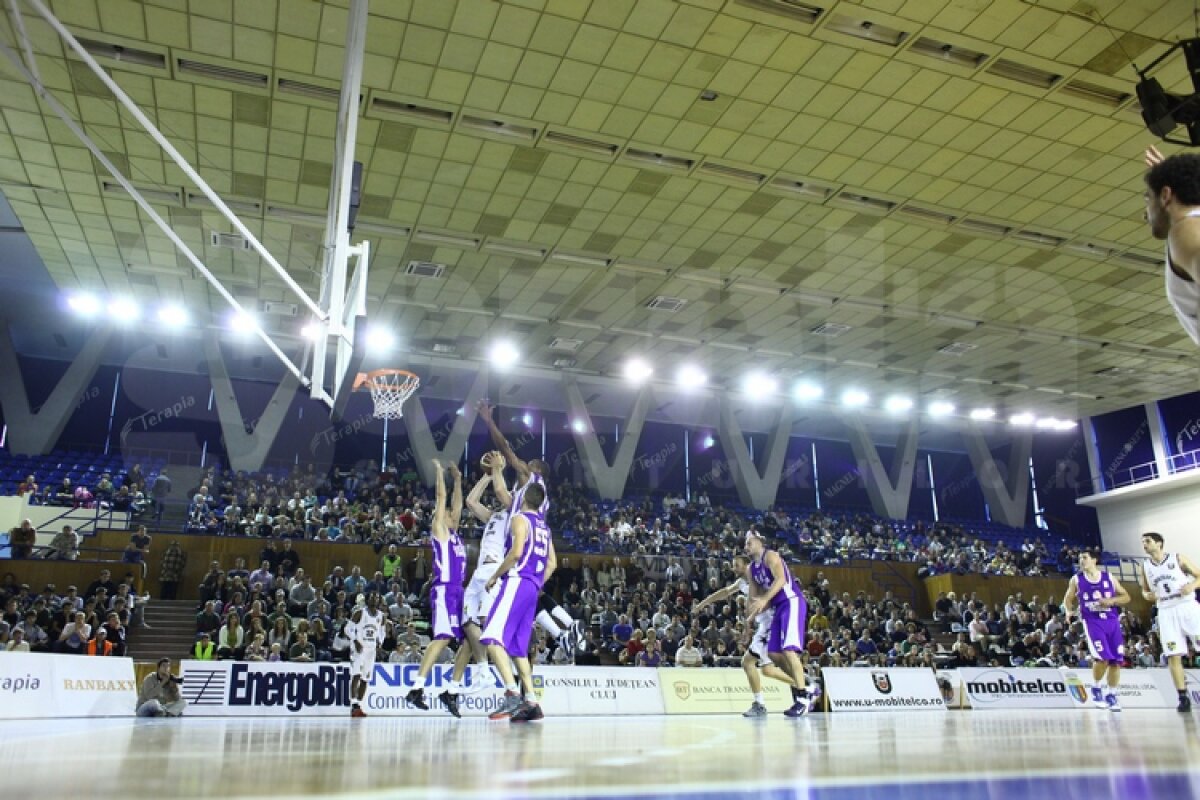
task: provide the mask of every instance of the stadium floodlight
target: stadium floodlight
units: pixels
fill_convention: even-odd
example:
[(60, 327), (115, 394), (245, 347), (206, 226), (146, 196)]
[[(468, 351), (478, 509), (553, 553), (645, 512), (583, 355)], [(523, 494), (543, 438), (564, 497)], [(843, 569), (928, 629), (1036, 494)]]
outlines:
[(310, 322), (302, 327), (300, 332), (302, 337), (309, 340), (314, 341), (320, 338), (323, 328), (320, 323)]
[(156, 314), (158, 321), (168, 328), (173, 328), (177, 329), (186, 326), (190, 320), (190, 316), (186, 308), (177, 304), (168, 304), (159, 308)]
[(707, 376), (702, 370), (693, 365), (685, 364), (678, 371), (676, 379), (678, 384), (685, 389), (696, 389), (705, 385), (707, 381)]
[(533, 423), (532, 415), (528, 413), (524, 413), (521, 418), (522, 423), (527, 427), (532, 427)]
[(888, 398), (885, 402), (885, 408), (888, 412), (898, 414), (909, 412), (913, 407), (913, 403), (912, 399), (906, 396), (896, 395)]
[(937, 418), (943, 418), (949, 416), (954, 413), (955, 409), (954, 404), (944, 400), (942, 401), (934, 401), (929, 405), (928, 410), (930, 416)]
[(141, 317), (141, 308), (132, 298), (124, 297), (111, 298), (107, 310), (110, 317), (119, 324), (128, 324), (137, 320)]
[(236, 333), (244, 335), (254, 332), (258, 327), (258, 322), (252, 315), (244, 313), (234, 313), (229, 320), (229, 327)]
[(367, 333), (366, 340), (368, 348), (373, 352), (383, 354), (390, 352), (396, 346), (396, 339), (394, 334), (388, 329), (379, 327), (371, 327)]
[(745, 394), (755, 399), (763, 399), (778, 392), (778, 382), (776, 378), (764, 372), (755, 371), (746, 375), (743, 382), (743, 390)]
[(1022, 412), (1010, 416), (1009, 421), (1010, 424), (1016, 427), (1029, 427), (1035, 424), (1035, 418), (1033, 414), (1028, 412)]
[(626, 362), (623, 369), (623, 374), (626, 380), (635, 385), (639, 385), (643, 383), (651, 377), (653, 373), (653, 368), (645, 360), (635, 357)]
[(93, 294), (85, 292), (69, 295), (67, 299), (67, 306), (83, 317), (92, 317), (99, 313), (101, 309), (101, 304), (98, 298)]
[(578, 419), (574, 419), (571, 423), (571, 427), (574, 432), (580, 434), (584, 433), (586, 429), (586, 425), (582, 420)]
[(520, 358), (520, 354), (515, 345), (510, 341), (506, 339), (502, 339), (493, 343), (489, 351), (489, 358), (493, 366), (502, 369), (507, 369), (516, 365)]
[(841, 400), (842, 404), (849, 408), (860, 408), (866, 406), (870, 399), (869, 394), (859, 389), (849, 389), (842, 393)]
[(702, 442), (704, 448), (708, 449), (712, 448), (715, 444), (715, 440), (712, 435), (706, 435)]
[(996, 415), (995, 409), (990, 408), (976, 408), (971, 411), (969, 415), (972, 420), (983, 421), (992, 420)]
[(793, 394), (796, 400), (804, 402), (816, 400), (822, 397), (824, 393), (822, 387), (809, 381), (801, 381), (794, 386)]

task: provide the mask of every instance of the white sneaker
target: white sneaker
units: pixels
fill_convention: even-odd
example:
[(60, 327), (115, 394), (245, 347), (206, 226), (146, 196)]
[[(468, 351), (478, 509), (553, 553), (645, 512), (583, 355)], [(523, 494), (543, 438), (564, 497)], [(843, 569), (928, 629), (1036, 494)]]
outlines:
[(1094, 708), (1105, 709), (1109, 708), (1103, 689), (1099, 686), (1092, 686), (1089, 690), (1092, 705)]
[(1112, 712), (1121, 712), (1122, 710), (1119, 700), (1114, 692), (1110, 692), (1105, 695), (1105, 701), (1108, 709)]
[(476, 666), (471, 669), (470, 683), (464, 686), (461, 693), (464, 694), (474, 694), (496, 684), (494, 672), (490, 666)]

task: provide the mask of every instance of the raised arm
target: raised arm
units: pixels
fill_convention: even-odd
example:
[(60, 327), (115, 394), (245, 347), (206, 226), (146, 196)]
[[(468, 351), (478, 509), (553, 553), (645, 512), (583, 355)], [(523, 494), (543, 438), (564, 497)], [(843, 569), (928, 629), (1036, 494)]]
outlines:
[(444, 541), (449, 535), (446, 516), (446, 489), (443, 469), (439, 461), (435, 459), (433, 462), (435, 470), (435, 484), (436, 488), (435, 503), (431, 523), (431, 533), (437, 540)]
[(461, 519), (463, 504), (462, 481), (462, 474), (457, 465), (453, 463), (448, 467), (454, 482), (450, 503), (448, 525), (452, 525), (456, 527), (461, 523)]
[(485, 474), (473, 487), (466, 499), (466, 505), (469, 511), (482, 523), (486, 523), (490, 520), (492, 513), (482, 502), (482, 496), (487, 487), (491, 482), (493, 477), (489, 474)]
[(498, 499), (505, 508), (511, 508), (512, 502), (512, 495), (508, 488), (503, 476), (503, 470), (506, 464), (504, 456), (497, 452), (492, 452), (490, 460), (490, 464), (492, 472), (492, 477), (493, 489)]
[(477, 405), (478, 414), (484, 421), (489, 430), (493, 442), (507, 461), (517, 471), (519, 483), (524, 483), (530, 475), (530, 469), (527, 463), (518, 458), (507, 440), (499, 429), (493, 418), (492, 407), (482, 399)]

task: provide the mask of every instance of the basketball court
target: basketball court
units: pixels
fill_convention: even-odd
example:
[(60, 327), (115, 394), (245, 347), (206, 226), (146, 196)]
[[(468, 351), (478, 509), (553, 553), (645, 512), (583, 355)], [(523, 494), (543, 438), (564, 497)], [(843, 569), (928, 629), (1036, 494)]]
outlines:
[[(9, 0), (0, 48), (0, 180), (9, 232), (26, 237), (48, 304), (10, 309), (23, 331), (22, 355), (99, 362), (116, 322), (97, 323), (98, 308), (157, 310), (156, 368), (213, 380), (195, 395), (234, 399), (209, 420), (228, 438), (246, 433), (249, 472), (263, 468), (273, 438), (299, 438), (283, 415), (297, 390), (332, 427), (313, 431), (309, 455), (374, 418), (397, 421), (418, 389), (442, 404), (452, 461), (466, 448), (476, 400), (501, 394), (526, 442), (539, 439), (526, 406), (553, 405), (558, 435), (621, 490), (646, 416), (688, 428), (680, 438), (637, 457), (641, 470), (669, 460), (691, 492), (690, 457), (719, 477), (716, 455), (690, 456), (689, 442), (737, 441), (739, 471), (768, 449), (773, 479), (727, 486), (742, 498), (779, 486), (795, 404), (807, 406), (806, 431), (846, 424), (848, 472), (828, 476), (839, 492), (857, 481), (858, 448), (885, 474), (875, 446), (885, 439), (911, 474), (920, 414), (924, 444), (953, 436), (965, 460), (996, 468), (990, 449), (1012, 447), (1010, 503), (977, 504), (1012, 529), (1024, 525), (1033, 433), (1071, 432), (1080, 420), (1196, 389), (1195, 355), (1163, 298), (1162, 253), (1142, 222), (1140, 150), (1149, 143), (1129, 66), (1151, 62), (1170, 91), (1190, 89), (1175, 42), (1194, 14), (1182, 0), (952, 2), (748, 0), (296, 0), (187, 3)], [(9, 798), (437, 798), (538, 797), (905, 799), (1200, 798), (1200, 732), (1195, 716), (1171, 711), (844, 713), (750, 720), (737, 716), (566, 717), (549, 706), (540, 724), (384, 717), (0, 720), (0, 784)], [(282, 402), (253, 421), (239, 416), (230, 374), (277, 390)], [(620, 475), (601, 449), (590, 414), (632, 437)], [(429, 422), (420, 414), (405, 427), (421, 453), (435, 453)], [(242, 347), (230, 327), (250, 335), (258, 352), (227, 370), (223, 353)], [(874, 504), (909, 503), (911, 480)], [(402, 345), (370, 354), (372, 336)]]
[(551, 716), (542, 723), (524, 726), (475, 720), (227, 720), (192, 718), (165, 720), (24, 721), (0, 723), (0, 761), (6, 774), (5, 791), (14, 797), (243, 797), (397, 798), (570, 797), (838, 799), (963, 798), (1000, 800), (1048, 797), (1074, 800), (1200, 797), (1200, 732), (1192, 715), (1149, 711), (1054, 713), (994, 712), (987, 713), (816, 715), (798, 721), (776, 717), (752, 722), (735, 716), (571, 719)]

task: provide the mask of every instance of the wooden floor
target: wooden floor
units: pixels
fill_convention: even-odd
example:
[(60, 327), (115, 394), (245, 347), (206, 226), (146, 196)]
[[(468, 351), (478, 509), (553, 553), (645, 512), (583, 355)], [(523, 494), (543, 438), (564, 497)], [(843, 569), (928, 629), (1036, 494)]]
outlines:
[(920, 714), (817, 715), (801, 720), (745, 720), (740, 717), (554, 718), (523, 726), (477, 720), (351, 719), (181, 719), (0, 722), (0, 784), (9, 798), (345, 797), (350, 798), (568, 797), (809, 798), (1031, 799), (1200, 798), (1200, 729), (1194, 716), (1164, 711), (1064, 711)]

